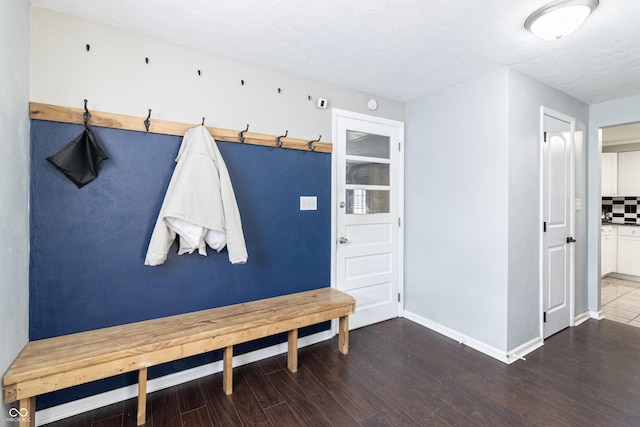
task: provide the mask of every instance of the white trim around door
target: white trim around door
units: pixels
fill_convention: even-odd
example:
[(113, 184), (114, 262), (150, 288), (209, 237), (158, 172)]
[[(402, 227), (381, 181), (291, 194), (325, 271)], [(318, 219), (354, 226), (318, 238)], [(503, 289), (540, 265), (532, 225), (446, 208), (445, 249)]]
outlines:
[[(540, 112), (539, 160), (540, 159), (539, 171), (540, 175), (540, 203), (539, 212), (541, 225), (545, 222), (544, 201), (545, 194), (544, 185), (544, 160), (545, 126), (545, 116), (564, 122), (569, 126), (570, 131), (570, 164), (567, 171), (570, 181), (570, 189), (567, 195), (569, 210), (569, 229), (568, 238), (575, 236), (575, 141), (576, 119), (572, 117), (544, 106), (542, 106)], [(569, 284), (569, 312), (566, 326), (571, 327), (576, 326), (575, 311), (575, 243), (569, 243), (569, 239), (567, 239), (568, 252), (569, 256), (568, 266)], [(545, 338), (544, 314), (545, 310), (544, 296), (545, 270), (544, 264), (545, 260), (545, 252), (544, 243), (545, 233), (544, 226), (540, 226), (540, 233), (539, 241), (540, 249), (540, 263), (539, 267), (540, 277), (540, 337)]]
[[(393, 295), (397, 310), (393, 310), (396, 317), (402, 316), (404, 303), (404, 288), (403, 284), (404, 260), (404, 123), (397, 121), (333, 108), (333, 137), (332, 164), (332, 192), (331, 199), (332, 203), (331, 230), (331, 286), (339, 288), (338, 270), (342, 268), (338, 264), (338, 256), (343, 253), (346, 247), (354, 243), (354, 248), (358, 246), (356, 242), (342, 243), (348, 241), (344, 235), (345, 230), (337, 230), (342, 222), (339, 217), (339, 211), (344, 219), (344, 206), (345, 198), (344, 194), (339, 194), (338, 176), (344, 176), (344, 171), (340, 171), (339, 167), (344, 169), (344, 165), (339, 165), (338, 160), (340, 149), (345, 147), (339, 147), (340, 141), (346, 139), (339, 133), (345, 122), (361, 124), (363, 128), (382, 129), (387, 128), (386, 132), (393, 135), (391, 150), (399, 150), (391, 155), (391, 169), (395, 178), (391, 179), (391, 190), (395, 193), (392, 198), (394, 205), (391, 210), (394, 214), (393, 223), (397, 230), (397, 238), (393, 250), (394, 278), (397, 282), (397, 288), (398, 296)], [(357, 318), (353, 324), (350, 319), (351, 327), (362, 326)], [(384, 189), (384, 186), (375, 186), (373, 191)], [(356, 317), (358, 312), (358, 299), (356, 295)], [(364, 157), (357, 156), (359, 161), (365, 162)], [(372, 217), (376, 215), (362, 215), (362, 217)]]

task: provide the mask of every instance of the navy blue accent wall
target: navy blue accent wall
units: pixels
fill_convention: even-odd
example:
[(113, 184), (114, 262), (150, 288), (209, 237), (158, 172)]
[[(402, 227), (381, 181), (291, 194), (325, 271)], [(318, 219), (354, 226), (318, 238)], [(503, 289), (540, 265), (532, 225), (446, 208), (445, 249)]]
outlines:
[[(331, 162), (328, 154), (219, 142), (218, 146), (228, 167), (242, 219), (249, 259), (246, 265), (230, 265), (226, 250), (218, 253), (209, 249), (207, 258), (196, 254), (178, 256), (175, 243), (164, 265), (153, 267), (143, 265), (147, 246), (173, 169), (181, 137), (94, 127), (111, 158), (101, 163), (99, 177), (80, 190), (45, 159), (83, 131), (83, 126), (33, 120), (31, 126), (31, 247), (30, 270), (30, 339), (34, 340), (270, 297), (330, 286), (330, 202)], [(38, 409), (135, 382), (135, 374), (52, 394), (38, 401)], [(154, 368), (150, 373), (150, 378), (220, 359), (220, 354), (213, 353)], [(318, 211), (299, 211), (300, 195), (318, 196)], [(246, 345), (236, 349), (236, 354), (284, 341), (282, 336)], [(306, 331), (326, 330), (329, 325), (325, 324)]]

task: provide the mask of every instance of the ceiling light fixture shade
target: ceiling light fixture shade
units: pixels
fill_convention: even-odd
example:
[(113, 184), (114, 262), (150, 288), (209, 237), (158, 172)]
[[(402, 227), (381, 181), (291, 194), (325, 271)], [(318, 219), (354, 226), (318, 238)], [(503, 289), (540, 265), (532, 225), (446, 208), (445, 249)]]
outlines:
[(530, 31), (535, 35), (546, 40), (554, 40), (562, 38), (578, 29), (582, 24), (599, 4), (599, 0), (558, 0), (550, 3), (537, 10), (528, 17), (524, 25), (526, 29)]

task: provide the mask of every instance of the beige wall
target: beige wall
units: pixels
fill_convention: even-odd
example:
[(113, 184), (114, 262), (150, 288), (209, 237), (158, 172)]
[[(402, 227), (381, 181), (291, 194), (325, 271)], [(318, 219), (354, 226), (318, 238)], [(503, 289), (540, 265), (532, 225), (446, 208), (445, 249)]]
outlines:
[[(89, 109), (144, 117), (150, 107), (155, 118), (198, 124), (204, 115), (208, 126), (242, 130), (250, 123), (250, 131), (278, 135), (288, 130), (291, 137), (315, 139), (322, 134), (322, 141), (331, 141), (332, 107), (375, 115), (396, 120), (404, 120), (404, 104), (378, 97), (379, 109), (371, 113), (366, 107), (366, 102), (372, 95), (294, 76), (290, 74), (201, 51), (150, 37), (39, 8), (32, 8), (31, 83), (31, 101), (82, 108), (83, 98), (89, 99)], [(315, 106), (318, 97), (329, 99), (329, 108), (322, 110)]]

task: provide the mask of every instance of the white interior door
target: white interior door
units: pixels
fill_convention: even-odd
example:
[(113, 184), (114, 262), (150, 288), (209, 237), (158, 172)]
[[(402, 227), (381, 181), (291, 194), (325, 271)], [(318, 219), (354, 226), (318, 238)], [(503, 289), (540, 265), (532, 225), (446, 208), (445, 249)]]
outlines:
[(542, 193), (543, 215), (543, 276), (542, 280), (543, 320), (543, 337), (546, 338), (572, 324), (573, 306), (572, 302), (574, 265), (574, 218), (573, 139), (574, 125), (571, 118), (560, 118), (545, 114), (543, 118), (543, 188)]
[(356, 328), (400, 316), (401, 308), (401, 242), (402, 214), (401, 210), (402, 182), (401, 140), (403, 133), (403, 123), (334, 110), (335, 172), (336, 180), (335, 195), (336, 202), (335, 281), (337, 288), (350, 294), (356, 298), (356, 314), (349, 317), (350, 328)]

